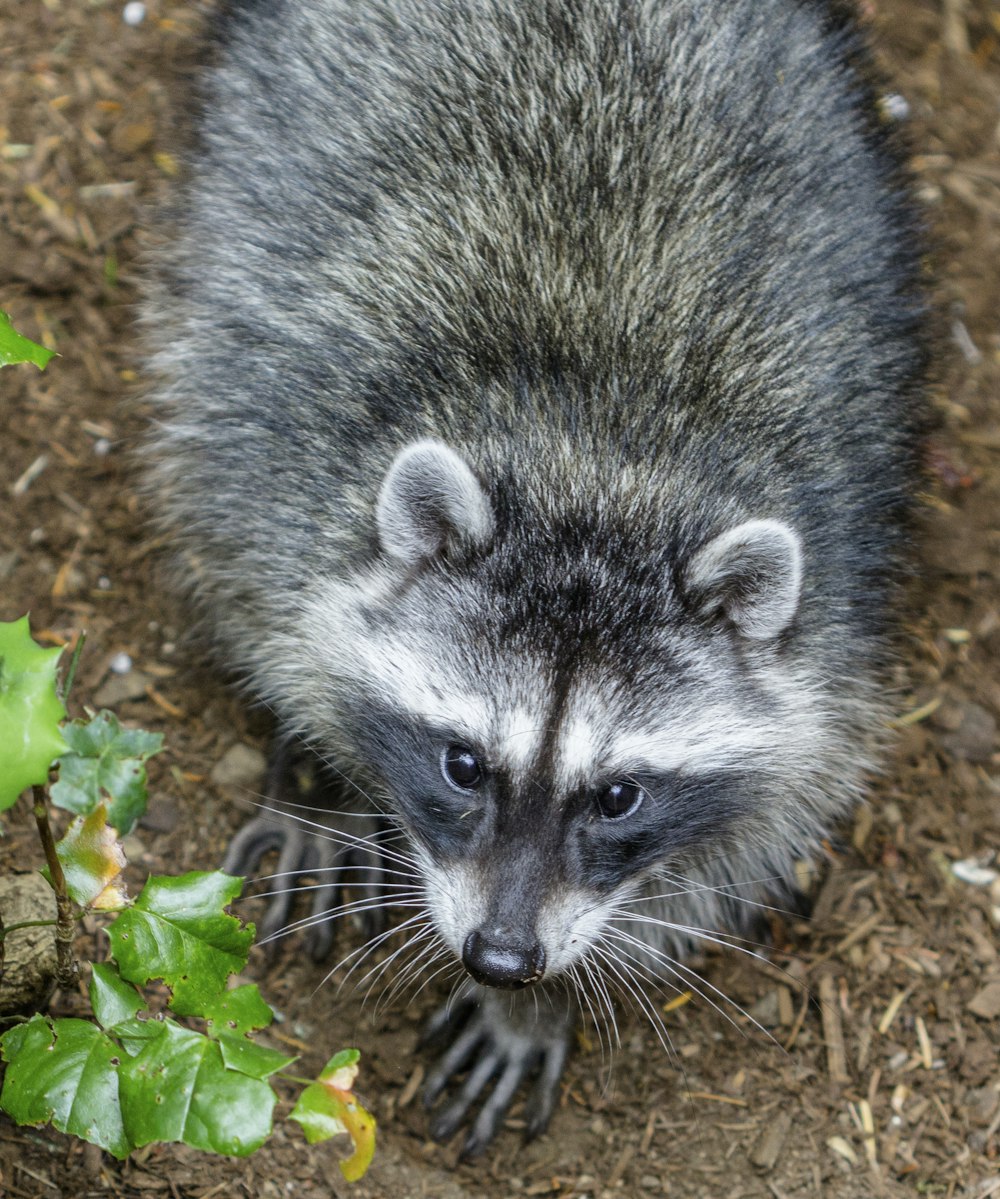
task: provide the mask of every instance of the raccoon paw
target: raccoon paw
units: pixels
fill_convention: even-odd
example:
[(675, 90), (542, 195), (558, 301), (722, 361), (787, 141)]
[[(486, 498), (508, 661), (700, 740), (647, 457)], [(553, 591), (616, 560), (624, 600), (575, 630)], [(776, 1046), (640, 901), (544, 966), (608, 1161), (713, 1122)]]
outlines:
[[(281, 933), (304, 929), (307, 952), (318, 962), (327, 956), (334, 939), (334, 921), (345, 887), (371, 901), (385, 898), (385, 867), (376, 841), (384, 826), (377, 814), (345, 805), (343, 795), (328, 775), (283, 740), (272, 753), (266, 786), (266, 810), (243, 826), (230, 842), (221, 868), (227, 873), (252, 877), (266, 853), (279, 851), (275, 873), (265, 876), (275, 882), (264, 918), (258, 923), (259, 944), (272, 944)], [(386, 925), (382, 903), (366, 901), (358, 914), (366, 940), (377, 936)], [(296, 922), (290, 918), (297, 895), (306, 890), (310, 893), (309, 914)], [(316, 880), (307, 888), (297, 885), (305, 875)]]
[(455, 1098), (431, 1118), (431, 1135), (438, 1140), (448, 1139), (469, 1117), (476, 1101), (488, 1087), (492, 1087), (474, 1120), (462, 1147), (461, 1158), (473, 1158), (482, 1152), (494, 1138), (517, 1092), (526, 1082), (530, 1087), (526, 1112), (526, 1140), (533, 1139), (544, 1131), (553, 1112), (568, 1049), (573, 1017), (559, 1003), (553, 1012), (546, 1003), (540, 1011), (523, 997), (477, 988), (478, 999), (459, 1008), (444, 1008), (432, 1019), (427, 1038), (436, 1038), (467, 1015), (449, 1049), (428, 1076), (424, 1089), (424, 1101), (429, 1108), (450, 1084), (458, 1082), (457, 1075), (468, 1067), (468, 1072)]

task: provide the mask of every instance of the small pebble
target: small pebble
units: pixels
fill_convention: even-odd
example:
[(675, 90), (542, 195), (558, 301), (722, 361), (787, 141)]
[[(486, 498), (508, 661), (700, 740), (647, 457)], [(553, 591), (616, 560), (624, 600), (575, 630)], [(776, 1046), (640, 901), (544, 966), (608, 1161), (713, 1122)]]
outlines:
[(1000, 1017), (1000, 982), (991, 982), (981, 989), (967, 1004), (967, 1009), (983, 1019), (991, 1020)]
[(146, 675), (138, 671), (130, 671), (125, 674), (111, 674), (94, 694), (94, 702), (99, 707), (115, 708), (121, 703), (144, 698), (151, 681)]
[(958, 725), (941, 737), (941, 742), (945, 749), (957, 757), (966, 761), (977, 762), (989, 760), (996, 748), (998, 737), (997, 721), (990, 711), (978, 704), (970, 702), (961, 707)]
[(134, 27), (140, 25), (144, 20), (146, 16), (146, 5), (139, 0), (132, 0), (124, 6), (122, 15), (124, 22), (128, 25)]
[(238, 743), (229, 748), (220, 760), (215, 764), (210, 773), (212, 783), (220, 787), (233, 787), (243, 789), (254, 789), (260, 785), (267, 768), (267, 761), (263, 753), (249, 746)]
[(109, 669), (112, 673), (122, 675), (126, 674), (133, 668), (133, 661), (128, 653), (123, 651), (114, 655), (109, 663)]
[(910, 115), (911, 110), (910, 105), (906, 98), (898, 93), (890, 93), (883, 96), (881, 100), (881, 107), (886, 116), (893, 120), (900, 121), (906, 120)]
[(100, 437), (93, 443), (93, 450), (94, 454), (100, 457), (106, 456), (110, 452), (111, 444), (110, 440), (104, 437)]
[(955, 877), (968, 884), (979, 887), (990, 887), (1000, 879), (1000, 871), (976, 858), (970, 858), (952, 863), (951, 870)]

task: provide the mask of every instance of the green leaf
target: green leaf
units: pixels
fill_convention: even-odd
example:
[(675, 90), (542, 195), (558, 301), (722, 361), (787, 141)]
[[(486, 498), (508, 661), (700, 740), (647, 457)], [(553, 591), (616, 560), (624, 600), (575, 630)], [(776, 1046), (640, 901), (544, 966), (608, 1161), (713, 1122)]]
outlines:
[(245, 965), (254, 934), (253, 925), (243, 927), (238, 919), (221, 910), (240, 893), (243, 880), (217, 872), (192, 873), (174, 878), (151, 876), (132, 908), (120, 914), (108, 930), (113, 952), (123, 978), (141, 987), (152, 979), (161, 979), (172, 989), (171, 1008), (179, 1015), (199, 1015), (217, 1002), (230, 974), (239, 972)]
[(206, 1005), (202, 1013), (207, 1022), (207, 1034), (219, 1041), (223, 1059), (228, 1068), (262, 1079), (278, 1070), (285, 1069), (296, 1060), (296, 1055), (290, 1055), (256, 1044), (245, 1035), (250, 1032), (268, 1027), (273, 1020), (274, 1013), (261, 997), (256, 984), (246, 984), (221, 993), (216, 1000)]
[(60, 756), (59, 779), (50, 790), (52, 801), (58, 806), (81, 815), (87, 815), (108, 796), (108, 821), (123, 835), (129, 833), (145, 810), (147, 801), (145, 760), (162, 749), (162, 735), (123, 727), (112, 712), (102, 711), (87, 721), (77, 720), (64, 727), (63, 734), (70, 751)]
[(38, 1015), (6, 1033), (0, 1040), (3, 1056), (8, 1065), (0, 1098), (0, 1107), (18, 1123), (35, 1125), (51, 1122), (57, 1129), (98, 1145), (122, 1159), (131, 1149), (125, 1134), (120, 1106), (117, 1064), (121, 1051), (108, 1036), (91, 1023), (77, 1019), (48, 1020)]
[(90, 1001), (96, 1019), (106, 1031), (135, 1017), (137, 1013), (145, 1008), (145, 1001), (132, 984), (124, 981), (112, 963), (93, 963), (89, 990)]
[(303, 1091), (289, 1116), (303, 1127), (307, 1141), (312, 1145), (342, 1133), (350, 1134), (354, 1148), (352, 1155), (338, 1164), (346, 1181), (357, 1181), (367, 1170), (373, 1157), (375, 1145), (375, 1120), (357, 1101), (351, 1090), (357, 1074), (360, 1054), (356, 1049), (348, 1049), (340, 1052), (330, 1059), (318, 1079)]
[(84, 907), (92, 906), (102, 910), (115, 910), (127, 902), (123, 889), (112, 885), (126, 866), (125, 856), (114, 829), (108, 826), (106, 807), (102, 802), (94, 811), (85, 817), (76, 817), (65, 835), (56, 845), (56, 852), (62, 866), (68, 893), (74, 901)]
[(226, 1034), (243, 1034), (268, 1027), (273, 1021), (274, 1013), (261, 996), (257, 984), (247, 984), (222, 992), (215, 1001), (206, 1004), (201, 1014), (207, 1019), (209, 1036), (220, 1036)]
[(129, 1056), (134, 1057), (143, 1051), (149, 1043), (164, 1035), (167, 1024), (167, 1018), (140, 1017), (124, 1020), (109, 1030)]
[(266, 1082), (226, 1068), (218, 1042), (169, 1021), (163, 1022), (163, 1035), (148, 1043), (140, 1054), (123, 1062), (120, 1068), (122, 1109), (128, 1136), (135, 1146), (156, 1142), (180, 1141), (197, 1148), (240, 1156), (253, 1152), (269, 1136), (276, 1095)]
[(0, 310), (0, 367), (30, 362), (43, 371), (55, 353), (19, 334), (13, 327), (8, 314)]
[(226, 1068), (237, 1071), (253, 1078), (264, 1079), (279, 1070), (287, 1069), (296, 1059), (296, 1055), (289, 1055), (255, 1043), (244, 1036), (233, 1034), (221, 1034), (217, 1038)]
[(65, 710), (56, 692), (56, 666), (62, 652), (60, 648), (42, 649), (30, 637), (28, 617), (12, 622), (0, 622), (0, 730), (0, 812), (10, 807), (28, 786), (46, 784), (51, 764), (67, 747), (58, 723), (65, 718)]

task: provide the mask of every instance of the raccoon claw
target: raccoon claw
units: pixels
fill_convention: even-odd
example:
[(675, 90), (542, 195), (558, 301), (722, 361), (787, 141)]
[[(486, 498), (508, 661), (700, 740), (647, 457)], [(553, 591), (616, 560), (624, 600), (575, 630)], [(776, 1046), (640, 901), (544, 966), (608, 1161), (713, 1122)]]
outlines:
[[(231, 841), (221, 867), (226, 873), (252, 877), (265, 854), (276, 850), (280, 853), (273, 877), (277, 883), (259, 927), (259, 944), (268, 945), (285, 930), (304, 929), (306, 950), (316, 962), (326, 957), (334, 942), (333, 916), (345, 885), (374, 897), (384, 894), (384, 873), (381, 854), (368, 835), (378, 833), (378, 817), (352, 811), (352, 828), (342, 833), (337, 827), (338, 814), (343, 810), (339, 796), (329, 795), (330, 785), (323, 777), (304, 781), (288, 747), (279, 747), (273, 756), (267, 783), (267, 796), (276, 806), (248, 822)], [(298, 922), (290, 919), (300, 877), (309, 875), (318, 880), (310, 889), (310, 912)], [(376, 937), (385, 927), (382, 906), (366, 904), (359, 916), (367, 940)], [(308, 805), (308, 818), (297, 817), (295, 809)], [(322, 811), (318, 820), (315, 815), (317, 806)]]
[[(470, 1067), (456, 1098), (431, 1119), (430, 1134), (437, 1140), (447, 1140), (464, 1123), (482, 1093), (492, 1086), (463, 1144), (460, 1157), (467, 1159), (479, 1155), (494, 1139), (518, 1089), (534, 1075), (528, 1100), (526, 1139), (533, 1139), (544, 1131), (553, 1112), (558, 1093), (558, 1084), (567, 1057), (570, 1021), (567, 1013), (563, 1019), (536, 1021), (534, 1007), (519, 1020), (510, 1009), (507, 994), (502, 999), (485, 992), (452, 1045), (429, 1074), (424, 1089), (424, 1102), (430, 1107), (466, 1066)], [(446, 1009), (431, 1020), (431, 1036), (456, 1017)]]

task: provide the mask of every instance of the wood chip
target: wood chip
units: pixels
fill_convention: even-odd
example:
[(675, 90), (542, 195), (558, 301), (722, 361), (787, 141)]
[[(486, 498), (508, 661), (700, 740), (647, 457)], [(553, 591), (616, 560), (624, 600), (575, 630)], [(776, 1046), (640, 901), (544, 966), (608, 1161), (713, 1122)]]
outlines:
[(819, 978), (819, 993), (823, 1030), (827, 1053), (828, 1072), (832, 1081), (839, 1084), (850, 1082), (850, 1074), (848, 1070), (837, 984), (832, 974), (826, 973)]
[(177, 719), (185, 718), (185, 714), (183, 710), (168, 700), (157, 690), (153, 687), (149, 686), (146, 693), (152, 701), (169, 715)]
[(11, 488), (12, 494), (16, 496), (24, 494), (35, 480), (42, 474), (48, 464), (48, 457), (45, 453), (37, 457), (13, 484)]
[(890, 1002), (878, 1026), (878, 1031), (880, 1035), (885, 1035), (891, 1026), (900, 1008), (911, 993), (911, 987), (896, 993)]
[(877, 1166), (877, 1147), (873, 1114), (868, 1100), (861, 1100), (857, 1105), (857, 1111), (864, 1140), (865, 1153), (871, 1166)]
[(844, 1138), (839, 1136), (835, 1136), (827, 1139), (826, 1143), (830, 1149), (841, 1157), (855, 1165), (858, 1163), (858, 1158), (856, 1153), (850, 1143)]
[(399, 1096), (397, 1105), (397, 1109), (402, 1109), (409, 1105), (416, 1095), (423, 1081), (425, 1074), (425, 1067), (419, 1063), (414, 1070)]
[(759, 1139), (750, 1152), (749, 1157), (752, 1164), (761, 1171), (768, 1172), (774, 1168), (780, 1156), (791, 1128), (791, 1114), (787, 1111), (779, 1114), (776, 1119), (768, 1123)]
[(932, 1047), (925, 1023), (922, 1017), (916, 1016), (915, 1023), (920, 1049), (921, 1061), (925, 1069), (930, 1070), (933, 1068), (933, 1062)]
[(685, 1098), (689, 1100), (708, 1100), (722, 1103), (745, 1108), (749, 1106), (748, 1101), (725, 1095), (710, 1092), (700, 1091), (685, 1092)]

